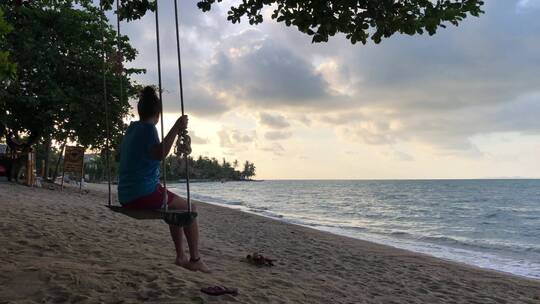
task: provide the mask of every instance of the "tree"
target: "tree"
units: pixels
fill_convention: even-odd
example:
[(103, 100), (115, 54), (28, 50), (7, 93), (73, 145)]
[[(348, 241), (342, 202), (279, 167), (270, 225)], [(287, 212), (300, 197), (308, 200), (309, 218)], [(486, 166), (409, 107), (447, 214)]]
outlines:
[[(138, 87), (129, 76), (144, 71), (139, 69), (123, 69), (123, 73), (119, 73), (117, 59), (120, 55), (124, 61), (133, 61), (138, 52), (130, 46), (128, 38), (124, 35), (117, 40), (116, 33), (108, 23), (103, 12), (92, 6), (92, 2), (83, 0), (75, 1), (34, 0), (18, 7), (9, 1), (0, 3), (0, 8), (4, 11), (8, 22), (15, 28), (4, 40), (7, 51), (11, 52), (12, 60), (18, 64), (14, 81), (4, 82), (0, 88), (0, 119), (11, 132), (26, 134), (35, 141), (41, 140), (63, 142), (68, 139), (88, 148), (99, 150), (103, 148), (105, 144), (107, 122), (109, 123), (113, 143), (117, 143), (126, 126), (123, 119), (129, 114), (130, 105), (127, 100), (136, 94)], [(106, 80), (107, 89), (105, 98), (103, 89), (104, 75)], [(106, 104), (109, 110), (108, 122), (104, 110)]]
[(249, 167), (248, 176), (249, 179), (254, 176), (256, 175), (256, 168), (254, 164), (255, 163), (250, 163)]
[[(244, 173), (234, 169), (229, 162), (224, 158), (220, 164), (216, 158), (211, 158), (200, 156), (195, 160), (191, 157), (188, 158), (188, 162), (190, 169), (190, 178), (202, 180), (234, 180), (236, 181), (246, 179), (249, 177), (254, 176), (255, 168), (254, 164), (248, 162), (246, 176)], [(167, 169), (167, 179), (173, 181), (186, 178), (185, 171), (185, 163), (182, 158), (175, 155), (171, 155), (167, 157), (165, 164)]]
[[(484, 3), (480, 0), (404, 0), (400, 1), (392, 0), (375, 0), (325, 1), (321, 0), (303, 1), (279, 0), (242, 0), (241, 3), (230, 8), (227, 19), (233, 23), (237, 23), (246, 17), (251, 25), (263, 22), (262, 8), (268, 7), (274, 11), (270, 17), (278, 22), (284, 22), (286, 26), (294, 26), (300, 31), (312, 37), (312, 42), (326, 42), (332, 36), (341, 33), (354, 44), (358, 42), (366, 43), (369, 37), (376, 43), (397, 33), (412, 35), (426, 33), (434, 35), (439, 27), (445, 27), (449, 23), (457, 26), (467, 15), (478, 16), (484, 12), (480, 9)], [(156, 2), (147, 0), (123, 0), (123, 8), (119, 12), (124, 19), (133, 20), (141, 17), (149, 10), (154, 11)], [(211, 10), (212, 6), (223, 0), (201, 0), (197, 5), (204, 12)], [(101, 0), (104, 5), (111, 7), (114, 0)]]
[(244, 164), (244, 168), (242, 172), (242, 178), (245, 179), (251, 179), (251, 177), (255, 176), (255, 168), (256, 170), (254, 163), (249, 163), (251, 162), (247, 161)]
[[(85, 156), (84, 170), (84, 174), (88, 176), (88, 181), (93, 182), (101, 182), (107, 180), (107, 176), (106, 157), (105, 152), (100, 154), (91, 154)], [(110, 162), (111, 176), (111, 180), (114, 182), (118, 180), (119, 164), (115, 162)]]
[[(2, 82), (9, 78), (14, 77), (16, 69), (16, 64), (11, 61), (9, 52), (5, 51), (0, 51), (0, 82)], [(6, 35), (13, 31), (13, 27), (5, 21), (4, 17), (4, 13), (2, 9), (0, 9), (0, 50), (5, 50), (6, 46), (5, 43)]]

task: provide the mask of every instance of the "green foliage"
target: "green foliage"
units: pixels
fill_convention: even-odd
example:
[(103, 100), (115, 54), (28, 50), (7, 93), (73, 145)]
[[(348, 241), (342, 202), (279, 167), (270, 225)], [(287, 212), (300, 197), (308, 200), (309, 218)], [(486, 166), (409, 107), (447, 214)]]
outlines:
[[(84, 172), (85, 176), (88, 176), (88, 182), (100, 182), (107, 181), (106, 157), (105, 153), (101, 154), (87, 155), (87, 159), (84, 164)], [(118, 174), (119, 164), (112, 159), (110, 159), (111, 179), (115, 184), (118, 180)]]
[[(124, 69), (122, 74), (118, 72), (118, 59), (120, 53), (124, 61), (133, 61), (138, 52), (130, 46), (128, 38), (123, 35), (117, 42), (116, 33), (100, 10), (92, 6), (90, 1), (69, 1), (35, 0), (22, 5), (0, 4), (0, 9), (4, 10), (8, 22), (12, 24), (14, 29), (7, 37), (5, 44), (14, 61), (18, 64), (15, 81), (2, 84), (0, 88), (0, 119), (11, 131), (31, 134), (37, 138), (51, 138), (61, 143), (67, 139), (89, 148), (100, 149), (104, 146), (106, 134), (106, 117), (104, 110), (106, 100), (110, 113), (109, 120), (113, 142), (118, 142), (126, 126), (123, 120), (128, 114), (130, 108), (128, 99), (136, 94), (139, 89), (129, 76), (144, 71), (137, 69)], [(103, 80), (106, 76), (107, 93), (104, 99)]]
[[(224, 158), (221, 163), (215, 158), (211, 158), (200, 156), (196, 160), (190, 157), (188, 161), (190, 168), (190, 178), (193, 179), (213, 181), (226, 180), (233, 181), (248, 180), (255, 176), (255, 165), (246, 160), (243, 170), (237, 170), (237, 160), (232, 165)], [(105, 154), (100, 155), (90, 155), (85, 163), (85, 175), (88, 175), (90, 182), (99, 182), (106, 181), (107, 177), (106, 173)], [(181, 159), (175, 155), (167, 156), (165, 163), (167, 171), (167, 181), (176, 181), (186, 178), (185, 171), (185, 160)], [(118, 163), (111, 160), (111, 176), (113, 181), (118, 181)]]
[[(157, 2), (148, 0), (122, 0), (122, 4), (116, 12), (122, 20), (132, 21), (140, 18), (144, 16), (148, 10), (154, 11), (156, 6)], [(113, 8), (113, 4), (116, 0), (100, 0), (100, 3), (104, 9), (109, 10)]]
[[(436, 1), (422, 0), (409, 0), (405, 1), (383, 0), (331, 1), (318, 0), (314, 1), (264, 0), (243, 0), (241, 4), (231, 7), (228, 13), (228, 20), (234, 23), (240, 22), (243, 17), (247, 18), (250, 24), (257, 24), (263, 22), (262, 10), (264, 6), (273, 6), (273, 13), (270, 17), (279, 22), (283, 22), (288, 26), (296, 26), (298, 30), (311, 36), (313, 42), (327, 42), (329, 37), (342, 32), (352, 43), (361, 42), (365, 44), (370, 37), (376, 43), (380, 43), (383, 38), (387, 38), (396, 33), (412, 35), (426, 32), (431, 35), (435, 34), (438, 27), (444, 27), (446, 22), (456, 25), (468, 15), (479, 16), (483, 2), (479, 0), (440, 0)], [(197, 4), (204, 11), (208, 11), (217, 0), (203, 0)]]
[[(401, 1), (389, 0), (343, 0), (337, 1), (315, 0), (311, 1), (271, 0), (243, 0), (230, 8), (227, 19), (233, 23), (239, 23), (245, 16), (250, 24), (258, 24), (263, 22), (262, 8), (267, 7), (273, 10), (271, 18), (288, 26), (294, 26), (300, 31), (311, 36), (313, 42), (326, 42), (332, 36), (341, 33), (354, 44), (358, 42), (365, 44), (369, 38), (378, 43), (396, 33), (412, 35), (426, 33), (434, 35), (439, 27), (444, 27), (449, 23), (457, 26), (467, 15), (478, 16), (483, 12), (481, 8), (484, 3), (480, 0), (405, 0)], [(124, 7), (120, 11), (123, 18), (130, 20), (137, 19), (144, 15), (148, 10), (154, 10), (155, 1), (146, 0), (123, 0)], [(203, 11), (209, 11), (213, 5), (223, 0), (201, 0), (197, 5)], [(105, 5), (110, 7), (114, 0), (101, 0)]]
[[(48, 172), (46, 172), (45, 176), (48, 177), (54, 172), (56, 164), (61, 157), (62, 149), (59, 147), (50, 146), (45, 142), (41, 142), (34, 146), (34, 150), (36, 153), (36, 168), (38, 175), (42, 176), (44, 172), (43, 173), (41, 169), (42, 162), (48, 163), (53, 166), (48, 168)], [(47, 170), (47, 164), (45, 167)]]
[(0, 9), (0, 82), (15, 76), (16, 68), (16, 64), (11, 61), (9, 52), (5, 51), (6, 47), (6, 35), (12, 32), (13, 28), (10, 24), (6, 22), (4, 17), (4, 13), (2, 9)]
[[(233, 165), (225, 159), (220, 162), (215, 158), (211, 158), (200, 156), (195, 161), (191, 156), (188, 160), (190, 174), (190, 178), (204, 180), (247, 180), (254, 176), (255, 176), (255, 167), (253, 163), (246, 161), (247, 166), (241, 171), (237, 170), (235, 165)], [(167, 167), (167, 178), (171, 180), (185, 179), (185, 161), (174, 155), (168, 156), (165, 163)], [(236, 160), (233, 164), (237, 164)]]

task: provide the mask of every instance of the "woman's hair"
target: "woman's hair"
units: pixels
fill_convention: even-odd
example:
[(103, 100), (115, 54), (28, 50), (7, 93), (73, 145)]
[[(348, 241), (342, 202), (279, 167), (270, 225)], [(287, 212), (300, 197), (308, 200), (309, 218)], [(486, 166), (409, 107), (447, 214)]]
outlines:
[(137, 107), (138, 113), (141, 120), (145, 120), (159, 114), (161, 109), (161, 102), (158, 97), (154, 88), (150, 86), (146, 86), (140, 93), (139, 101)]

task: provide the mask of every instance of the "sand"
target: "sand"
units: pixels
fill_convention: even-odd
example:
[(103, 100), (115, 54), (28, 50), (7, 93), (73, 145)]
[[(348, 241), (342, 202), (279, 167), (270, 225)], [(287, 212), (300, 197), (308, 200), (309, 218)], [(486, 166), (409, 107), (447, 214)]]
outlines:
[[(229, 302), (248, 303), (515, 303), (540, 304), (540, 281), (527, 279), (468, 266), (369, 242), (338, 236), (226, 208), (199, 203), (202, 256), (214, 272), (210, 274), (194, 273), (174, 265), (174, 252), (167, 226), (158, 220), (134, 220), (121, 214), (114, 213), (105, 208), (106, 194), (92, 189), (88, 194), (79, 194), (75, 190), (57, 191), (0, 183), (0, 303), (225, 303)], [(242, 261), (245, 255), (258, 250), (279, 260), (274, 268), (258, 268)], [(199, 288), (216, 284), (239, 288), (240, 293), (237, 297), (229, 296), (211, 297), (201, 293)]]

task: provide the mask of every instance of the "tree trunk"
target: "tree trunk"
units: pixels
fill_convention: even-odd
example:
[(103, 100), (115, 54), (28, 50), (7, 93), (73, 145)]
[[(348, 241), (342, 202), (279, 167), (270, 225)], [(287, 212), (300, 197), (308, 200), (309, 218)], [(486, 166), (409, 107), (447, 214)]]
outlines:
[(61, 159), (62, 159), (65, 147), (67, 141), (65, 141), (62, 145), (59, 157), (57, 161), (53, 177), (52, 176), (52, 181), (55, 182), (56, 180), (57, 175), (58, 177), (58, 172)]
[(42, 172), (42, 176), (47, 180), (49, 179), (50, 173), (50, 160), (51, 142), (51, 138), (49, 137), (44, 140), (44, 158), (45, 163), (44, 168), (44, 172)]

